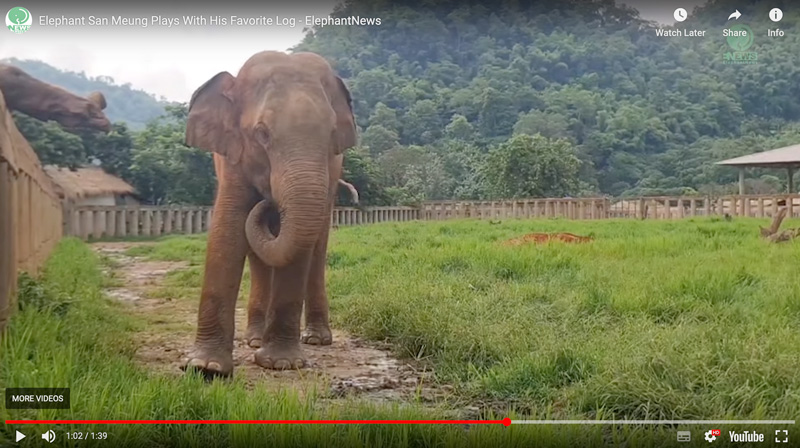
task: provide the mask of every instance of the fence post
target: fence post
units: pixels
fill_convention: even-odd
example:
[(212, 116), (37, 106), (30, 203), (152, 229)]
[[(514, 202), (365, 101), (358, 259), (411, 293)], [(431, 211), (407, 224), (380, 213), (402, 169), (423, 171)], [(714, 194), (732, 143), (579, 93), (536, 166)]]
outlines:
[(192, 225), (193, 221), (193, 213), (192, 209), (185, 209), (185, 221), (183, 226), (183, 230), (184, 234), (191, 234), (193, 229)]
[(147, 237), (151, 236), (152, 226), (152, 211), (148, 208), (142, 209), (143, 216), (142, 234)]
[(116, 236), (116, 231), (117, 229), (116, 224), (117, 208), (111, 208), (106, 211), (105, 221), (106, 219), (105, 227), (106, 235), (112, 238)]
[(194, 225), (194, 233), (197, 234), (202, 233), (202, 220), (203, 216), (202, 209), (198, 207), (195, 212)]
[(154, 236), (159, 236), (162, 234), (163, 222), (163, 210), (159, 208), (154, 209), (152, 234)]
[(139, 236), (140, 211), (140, 207), (134, 207), (131, 212), (132, 212), (130, 230), (130, 234), (133, 236)]
[(100, 209), (94, 208), (92, 211), (93, 218), (92, 221), (92, 238), (96, 239), (100, 239), (103, 234), (103, 226), (105, 222), (105, 218), (104, 213)]
[(122, 237), (127, 237), (127, 207), (125, 207), (115, 212), (116, 216), (117, 229), (116, 232), (117, 236)]

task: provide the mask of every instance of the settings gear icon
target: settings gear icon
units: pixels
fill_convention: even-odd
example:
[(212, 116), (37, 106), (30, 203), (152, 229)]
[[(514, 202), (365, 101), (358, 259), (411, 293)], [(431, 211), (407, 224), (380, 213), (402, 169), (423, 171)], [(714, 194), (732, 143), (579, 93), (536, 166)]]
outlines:
[(706, 441), (710, 443), (716, 440), (717, 436), (715, 435), (713, 435), (713, 430), (708, 430), (710, 431), (705, 432), (704, 437)]

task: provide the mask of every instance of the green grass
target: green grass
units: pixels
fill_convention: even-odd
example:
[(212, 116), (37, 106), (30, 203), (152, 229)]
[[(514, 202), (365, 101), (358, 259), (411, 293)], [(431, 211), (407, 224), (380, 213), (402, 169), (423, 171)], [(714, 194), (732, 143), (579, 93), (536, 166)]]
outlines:
[[(434, 367), (439, 381), (453, 384), (462, 400), (500, 417), (551, 418), (789, 419), (800, 416), (800, 279), (796, 274), (800, 244), (770, 245), (757, 238), (757, 220), (738, 219), (733, 222), (701, 219), (670, 222), (612, 221), (505, 221), (497, 226), (485, 221), (385, 224), (340, 229), (333, 234), (328, 263), (333, 325), (369, 339), (390, 341), (400, 356), (413, 357)], [(237, 379), (206, 384), (194, 376), (175, 378), (144, 371), (130, 360), (135, 347), (132, 335), (141, 323), (104, 298), (100, 289), (109, 282), (99, 273), (98, 260), (85, 245), (71, 238), (61, 243), (41, 278), (22, 293), (23, 309), (13, 317), (2, 347), (0, 382), (5, 387), (72, 387), (71, 410), (3, 411), (3, 418), (170, 419), (434, 418), (437, 414), (412, 403), (406, 407), (377, 406), (353, 401), (335, 404), (318, 394), (300, 398), (289, 389), (276, 393), (261, 387), (250, 389)], [(307, 446), (598, 446), (623, 439), (631, 446), (673, 445), (675, 427), (510, 427), (374, 426), (208, 426), (103, 427), (120, 446), (215, 446), (246, 445)], [(165, 286), (178, 294), (196, 294), (201, 281), (204, 237), (166, 237), (153, 246), (134, 248), (133, 254), (163, 260), (188, 260), (193, 268), (170, 277)], [(595, 236), (591, 244), (503, 247), (502, 240), (541, 231), (564, 231)], [(0, 437), (12, 438), (13, 428), (3, 427)], [(699, 427), (692, 438), (706, 445)]]
[[(441, 381), (454, 382), (465, 395), (513, 404), (520, 411), (563, 417), (578, 416), (593, 417), (599, 413), (635, 419), (786, 418), (800, 415), (800, 276), (796, 275), (800, 244), (771, 245), (758, 238), (757, 220), (692, 220), (672, 222), (604, 221), (588, 222), (512, 220), (496, 226), (482, 221), (367, 226), (336, 232), (329, 257), (331, 303), (336, 324), (368, 338), (393, 342), (401, 354), (431, 361)], [(567, 231), (596, 237), (591, 244), (505, 247), (498, 242), (533, 231)]]

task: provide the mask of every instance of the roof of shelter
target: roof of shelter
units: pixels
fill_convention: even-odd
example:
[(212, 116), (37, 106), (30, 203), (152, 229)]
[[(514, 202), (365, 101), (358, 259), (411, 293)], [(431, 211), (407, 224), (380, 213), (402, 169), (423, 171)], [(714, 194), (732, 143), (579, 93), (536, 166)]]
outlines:
[(64, 197), (68, 199), (110, 195), (128, 194), (136, 195), (135, 188), (120, 178), (105, 172), (102, 168), (90, 166), (79, 168), (73, 171), (67, 168), (48, 165), (43, 169), (53, 180), (59, 193)]
[(759, 167), (774, 168), (800, 166), (800, 144), (789, 146), (730, 159), (718, 162), (715, 164), (747, 167)]

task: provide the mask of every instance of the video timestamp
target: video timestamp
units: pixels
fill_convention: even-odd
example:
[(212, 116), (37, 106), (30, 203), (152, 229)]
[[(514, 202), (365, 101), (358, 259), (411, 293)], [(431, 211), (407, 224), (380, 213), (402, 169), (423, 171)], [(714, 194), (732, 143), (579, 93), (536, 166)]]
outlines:
[(66, 432), (66, 438), (70, 440), (104, 440), (108, 438), (107, 432)]

